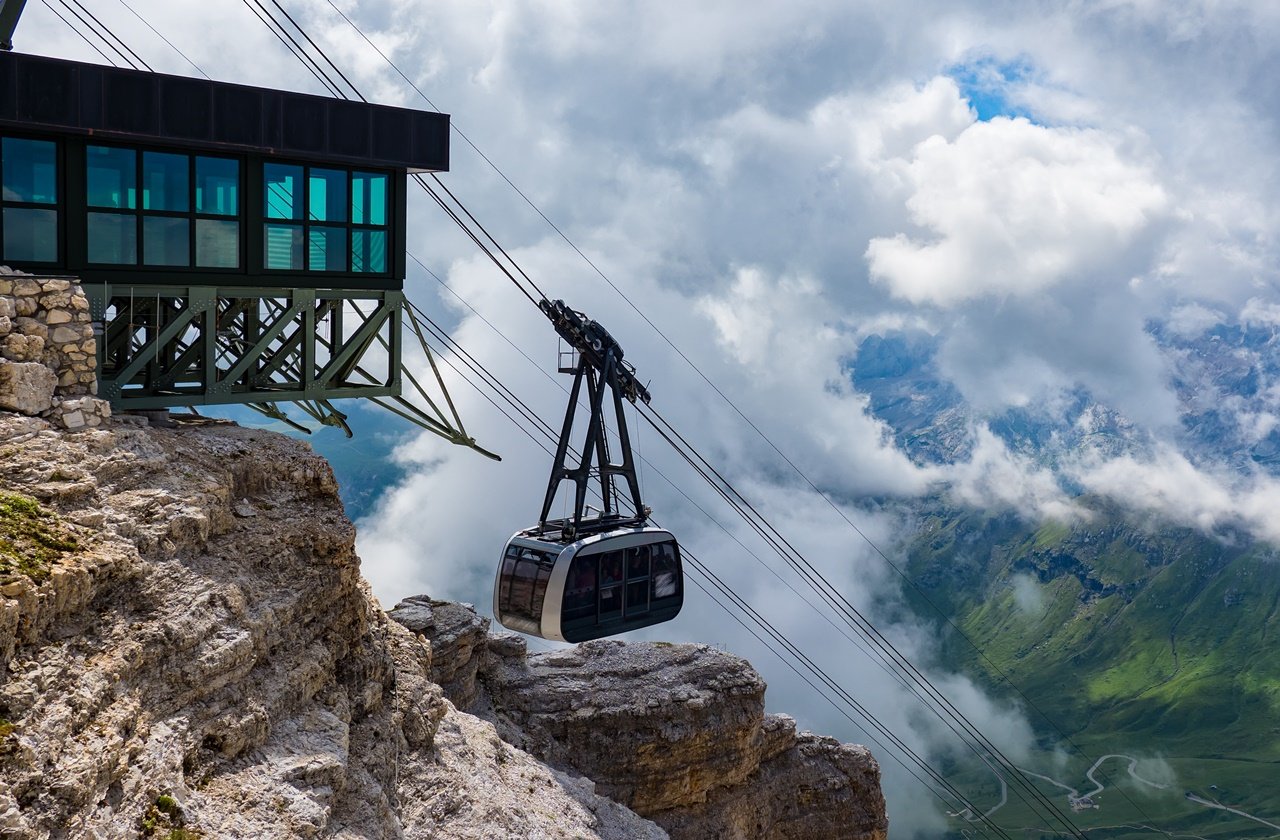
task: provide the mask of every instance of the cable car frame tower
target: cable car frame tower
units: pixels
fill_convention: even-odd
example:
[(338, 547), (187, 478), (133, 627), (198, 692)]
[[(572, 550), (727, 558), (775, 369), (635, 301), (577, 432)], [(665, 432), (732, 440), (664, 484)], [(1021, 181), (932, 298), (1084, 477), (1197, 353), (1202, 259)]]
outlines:
[[(576, 355), (576, 364), (565, 366), (563, 349), (559, 371), (575, 375), (537, 528), (537, 535), (545, 538), (557, 533), (565, 543), (586, 536), (623, 528), (640, 528), (646, 526), (650, 510), (643, 502), (622, 401), (650, 403), (650, 394), (636, 377), (634, 366), (624, 360), (623, 348), (600, 324), (566, 305), (562, 300), (543, 300), (538, 304), (561, 338), (572, 348), (570, 357)], [(568, 462), (583, 383), (587, 390), (588, 415), (585, 437), (575, 466)], [(574, 483), (574, 504), (572, 514), (560, 519), (548, 518), (561, 484), (564, 480)], [(609, 392), (619, 443), (620, 461), (611, 460), (606, 424), (605, 390)], [(593, 477), (598, 481), (602, 506), (595, 517), (588, 517), (587, 491)], [(631, 516), (622, 512), (616, 479), (624, 479), (633, 512)]]

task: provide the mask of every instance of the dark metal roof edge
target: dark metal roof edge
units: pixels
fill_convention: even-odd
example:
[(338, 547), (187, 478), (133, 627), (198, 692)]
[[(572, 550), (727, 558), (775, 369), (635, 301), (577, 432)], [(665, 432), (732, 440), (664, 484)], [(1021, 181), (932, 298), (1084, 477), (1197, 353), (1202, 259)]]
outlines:
[(150, 79), (165, 78), (196, 81), (200, 83), (261, 93), (285, 93), (291, 96), (299, 96), (326, 103), (333, 102), (350, 102), (355, 105), (376, 109), (432, 114), (450, 118), (450, 114), (436, 110), (412, 108), (355, 100), (343, 100), (335, 97), (278, 88), (269, 88), (191, 76), (117, 67), (107, 64), (98, 64), (67, 59), (35, 53), (12, 51), (12, 52), (0, 51), (0, 61), (13, 57), (41, 60), (66, 65), (71, 65)]
[[(291, 158), (307, 161), (328, 161), (422, 172), (443, 172), (449, 169), (450, 115), (442, 112), (342, 99), (313, 94), (76, 61), (35, 54), (0, 52), (0, 125), (26, 131), (44, 131), (127, 142), (144, 142)], [(125, 100), (110, 97), (108, 85), (114, 84), (154, 91), (146, 100), (153, 116), (146, 120), (111, 121)], [(20, 80), (51, 75), (55, 67), (71, 81), (71, 90), (61, 89), (50, 102), (66, 101), (71, 111), (43, 110), (39, 106), (41, 93), (49, 93)], [(186, 100), (194, 104), (207, 97), (210, 110), (195, 109), (208, 115), (203, 123), (183, 122), (181, 99), (173, 100), (173, 92), (184, 87), (196, 98)], [(256, 125), (247, 129), (227, 120), (227, 100), (251, 103), (245, 112)], [(368, 127), (363, 140), (332, 133), (338, 125), (359, 126), (364, 122)], [(300, 126), (289, 113), (313, 115)], [(387, 127), (399, 125), (406, 131), (387, 133)], [(399, 135), (403, 141), (384, 142)], [(308, 125), (316, 120), (314, 133)], [(318, 138), (314, 143), (301, 137)]]

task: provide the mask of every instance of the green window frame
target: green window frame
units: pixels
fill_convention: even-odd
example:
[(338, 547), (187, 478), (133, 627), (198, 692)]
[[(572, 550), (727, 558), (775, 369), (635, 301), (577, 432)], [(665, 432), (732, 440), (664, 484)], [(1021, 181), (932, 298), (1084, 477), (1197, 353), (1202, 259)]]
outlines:
[(57, 265), (61, 251), (60, 224), (62, 220), (58, 205), (62, 187), (60, 182), (62, 149), (57, 141), (4, 135), (0, 140), (0, 257), (5, 263)]
[(242, 163), (239, 158), (91, 143), (85, 147), (86, 219), (86, 255), (89, 265), (236, 271), (243, 268), (243, 206)]
[(393, 182), (392, 172), (265, 160), (261, 169), (262, 195), (262, 267), (267, 273), (288, 272), (389, 275), (392, 271), (391, 236), (391, 190)]

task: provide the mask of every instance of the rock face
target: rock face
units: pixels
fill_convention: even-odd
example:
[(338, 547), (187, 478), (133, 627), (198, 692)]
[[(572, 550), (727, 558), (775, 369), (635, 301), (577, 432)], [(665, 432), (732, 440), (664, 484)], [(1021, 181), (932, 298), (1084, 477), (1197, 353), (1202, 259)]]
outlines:
[[(397, 608), (392, 622), (367, 591), (330, 468), (301, 442), (224, 423), (182, 423), (173, 429), (150, 429), (125, 417), (74, 433), (58, 431), (45, 419), (0, 413), (0, 500), (60, 535), (49, 557), (20, 567), (10, 562), (0, 530), (0, 837), (163, 837), (179, 827), (206, 838), (311, 837), (611, 838), (714, 837), (883, 837), (883, 808), (854, 825), (855, 804), (880, 797), (874, 763), (856, 748), (795, 732), (788, 719), (763, 716), (763, 683), (741, 660), (696, 646), (593, 644), (576, 650), (527, 657), (518, 639), (488, 636), (486, 622), (465, 606), (418, 598)], [(448, 696), (491, 719), (460, 712)], [(627, 746), (611, 764), (608, 744)]]
[(56, 373), (42, 364), (33, 362), (0, 363), (0, 409), (12, 411), (33, 416), (50, 409), (58, 379)]
[[(864, 748), (807, 733), (798, 734), (791, 717), (764, 714), (765, 683), (744, 659), (705, 646), (601, 640), (554, 652), (528, 655), (522, 638), (509, 634), (483, 639), (483, 622), (472, 610), (419, 598), (403, 602), (389, 614), (435, 642), (433, 633), (439, 628), (459, 664), (442, 673), (455, 678), (444, 689), (452, 701), (492, 719), (504, 739), (552, 764), (594, 779), (598, 791), (665, 827), (673, 838), (884, 838), (888, 831), (877, 763)], [(423, 622), (422, 605), (429, 604), (434, 616)], [(437, 649), (436, 669), (443, 669), (444, 650)], [(450, 693), (449, 685), (463, 686), (458, 695)], [(433, 617), (447, 608), (446, 619)]]
[(436, 600), (426, 596), (418, 596), (401, 601), (388, 613), (396, 622), (430, 640), (433, 652), (432, 681), (441, 686), (450, 700), (460, 709), (471, 710), (479, 694), (477, 675), (487, 643), (489, 620), (481, 617), (468, 605)]

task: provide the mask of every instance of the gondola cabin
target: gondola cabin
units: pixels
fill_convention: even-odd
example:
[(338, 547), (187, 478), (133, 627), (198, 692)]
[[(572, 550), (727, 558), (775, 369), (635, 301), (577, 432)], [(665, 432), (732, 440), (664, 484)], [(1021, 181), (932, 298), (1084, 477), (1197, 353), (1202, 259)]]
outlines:
[(506, 628), (548, 639), (576, 643), (646, 627), (676, 618), (683, 604), (683, 577), (679, 548), (673, 534), (659, 528), (641, 527), (605, 532), (566, 543), (539, 537), (540, 528), (517, 532), (507, 544), (495, 582), (493, 613)]

